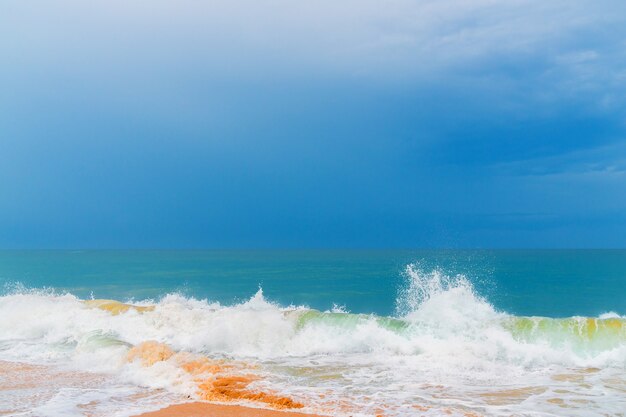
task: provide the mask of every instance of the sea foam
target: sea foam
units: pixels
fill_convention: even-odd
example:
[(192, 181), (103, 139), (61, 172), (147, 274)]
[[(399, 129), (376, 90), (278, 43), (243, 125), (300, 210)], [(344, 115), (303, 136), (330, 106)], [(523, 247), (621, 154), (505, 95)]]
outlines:
[[(417, 265), (407, 265), (404, 284), (398, 293), (396, 318), (348, 313), (341, 309), (323, 312), (303, 307), (282, 307), (264, 298), (262, 288), (246, 302), (229, 306), (172, 293), (154, 301), (120, 303), (112, 300), (81, 300), (71, 294), (15, 287), (0, 298), (0, 360), (38, 364), (106, 375), (109, 386), (101, 392), (103, 401), (119, 387), (139, 387), (153, 393), (164, 391), (177, 398), (204, 398), (200, 386), (218, 378), (235, 377), (247, 381), (238, 400), (255, 403), (255, 399), (276, 396), (305, 405), (307, 410), (339, 415), (414, 415), (417, 406), (424, 415), (477, 413), (488, 415), (508, 415), (512, 414), (545, 415), (557, 414), (564, 403), (569, 407), (568, 415), (589, 415), (589, 409), (610, 414), (625, 408), (626, 326), (622, 317), (607, 314), (597, 318), (573, 318), (518, 317), (499, 311), (476, 292), (467, 276), (449, 276), (439, 270), (424, 271)], [(179, 355), (191, 355), (195, 361), (222, 361), (237, 370), (236, 374), (199, 374), (187, 371)], [(128, 358), (130, 350), (149, 341), (174, 353), (148, 364)], [(45, 412), (59, 397), (38, 405), (38, 415), (53, 415)]]

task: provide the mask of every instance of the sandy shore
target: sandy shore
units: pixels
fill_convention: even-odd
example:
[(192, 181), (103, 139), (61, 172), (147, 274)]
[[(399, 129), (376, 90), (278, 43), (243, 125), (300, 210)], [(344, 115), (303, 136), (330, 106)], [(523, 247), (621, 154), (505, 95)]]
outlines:
[(313, 415), (294, 412), (269, 410), (252, 408), (234, 405), (223, 405), (195, 402), (175, 405), (153, 412), (145, 413), (135, 417), (323, 417)]
[(17, 362), (0, 361), (0, 416), (10, 414), (19, 415), (28, 413), (34, 408), (44, 404), (56, 395), (62, 389), (96, 389), (102, 385), (105, 379), (102, 375), (82, 372), (65, 371), (40, 365), (35, 365)]
[[(6, 401), (0, 405), (0, 415), (25, 413), (33, 407), (42, 405), (56, 394), (62, 388), (96, 388), (102, 384), (103, 380), (101, 375), (77, 372), (64, 372), (45, 366), (13, 362), (0, 361), (0, 397), (4, 396)], [(234, 405), (223, 405), (200, 402), (173, 405), (154, 412), (142, 413), (140, 417), (323, 417), (303, 413), (252, 408)], [(33, 396), (34, 390), (38, 394)]]

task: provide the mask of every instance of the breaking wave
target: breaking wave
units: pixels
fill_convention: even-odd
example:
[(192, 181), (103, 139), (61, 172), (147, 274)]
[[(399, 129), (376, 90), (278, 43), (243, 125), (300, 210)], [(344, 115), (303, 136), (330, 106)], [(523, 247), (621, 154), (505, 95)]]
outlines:
[[(0, 297), (0, 360), (67, 366), (77, 370), (110, 374), (124, 383), (207, 400), (256, 402), (264, 406), (296, 406), (341, 415), (336, 406), (347, 398), (354, 407), (343, 414), (374, 415), (371, 397), (389, 415), (409, 415), (416, 400), (429, 410), (437, 410), (438, 398), (430, 385), (447, 385), (447, 395), (461, 404), (459, 413), (479, 409), (484, 415), (516, 412), (522, 401), (506, 400), (494, 409), (489, 397), (478, 393), (482, 387), (509, 386), (513, 374), (522, 386), (544, 386), (546, 390), (523, 397), (526, 403), (552, 389), (555, 375), (597, 368), (607, 378), (622, 375), (626, 364), (626, 319), (615, 314), (592, 317), (551, 318), (543, 317), (519, 317), (498, 311), (477, 293), (465, 275), (449, 276), (438, 270), (423, 271), (416, 265), (408, 265), (404, 273), (405, 283), (398, 294), (395, 318), (353, 313), (337, 310), (323, 312), (303, 307), (282, 307), (265, 299), (261, 289), (245, 303), (224, 305), (171, 293), (157, 301), (123, 302), (112, 300), (81, 300), (71, 294), (14, 287)], [(237, 387), (232, 398), (221, 394), (219, 382), (228, 380)], [(606, 413), (624, 404), (618, 400), (605, 402)], [(146, 355), (154, 354), (156, 348), (157, 360), (145, 360)], [(201, 363), (201, 373), (192, 369)], [(328, 392), (321, 400), (318, 391)], [(547, 411), (555, 404), (546, 402)]]

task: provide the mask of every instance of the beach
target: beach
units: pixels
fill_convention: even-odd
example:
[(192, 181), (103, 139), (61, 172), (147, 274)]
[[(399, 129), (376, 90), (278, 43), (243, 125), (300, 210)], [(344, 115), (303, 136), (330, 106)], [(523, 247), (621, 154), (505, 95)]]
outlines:
[[(554, 272), (555, 259), (570, 278), (571, 297), (561, 297), (549, 304), (518, 304), (520, 313), (507, 312), (501, 301), (509, 292), (488, 293), (477, 278), (452, 270), (466, 253), (435, 253), (439, 265), (443, 256), (451, 256), (447, 269), (428, 266), (430, 252), (415, 252), (423, 260), (392, 269), (405, 252), (356, 253), (334, 252), (274, 253), (100, 252), (92, 253), (37, 253), (3, 258), (0, 273), (14, 262), (13, 272), (41, 264), (55, 288), (41, 288), (31, 283), (6, 285), (0, 297), (0, 415), (20, 417), (252, 416), (413, 417), (496, 417), (533, 414), (578, 416), (619, 415), (626, 407), (626, 318), (607, 309), (596, 315), (577, 315), (570, 312), (592, 310), (604, 290), (623, 269), (621, 253), (496, 252), (496, 262), (508, 265), (507, 280), (529, 260), (545, 265), (541, 283)], [(588, 275), (600, 258), (607, 266), (604, 282), (594, 281), (583, 300), (572, 306), (570, 302)], [(519, 271), (520, 299), (545, 297), (545, 287)], [(253, 288), (250, 294), (234, 299), (218, 290), (228, 280)], [(140, 269), (147, 280), (138, 283), (124, 281), (125, 271)], [(351, 305), (353, 292), (358, 299), (368, 299), (370, 311)], [(308, 279), (292, 280), (293, 268), (310, 270)], [(379, 278), (383, 273), (398, 274), (395, 288)], [(178, 275), (198, 276), (183, 288), (178, 286)], [(51, 261), (72, 266), (59, 271), (50, 266)], [(313, 275), (335, 277), (337, 287)], [(288, 300), (298, 294), (308, 297), (309, 303)], [(491, 253), (476, 252), (471, 259), (483, 260)], [(393, 312), (386, 302), (395, 296)], [(262, 289), (250, 284), (263, 280)], [(146, 297), (148, 291), (162, 295)], [(85, 277), (99, 277), (87, 283)]]
[(253, 408), (234, 405), (226, 405), (202, 403), (189, 403), (174, 405), (168, 407), (157, 411), (144, 413), (135, 417), (323, 417), (310, 414), (306, 414), (294, 412)]
[[(51, 399), (59, 390), (77, 388), (95, 388), (95, 383), (104, 382), (102, 377), (86, 373), (70, 372), (63, 372), (43, 366), (38, 366), (22, 363), (0, 361), (0, 401), (7, 401), (12, 397), (15, 408), (11, 409), (2, 403), (3, 407), (0, 408), (0, 415), (9, 415), (27, 412), (29, 408), (39, 405), (35, 402), (28, 403), (30, 397), (36, 391), (39, 402)], [(205, 402), (192, 402), (168, 406), (158, 410), (137, 414), (136, 417), (322, 417), (315, 415), (282, 410), (255, 408), (229, 404), (212, 404)]]
[(0, 417), (626, 417), (626, 0), (269, 0), (0, 0)]

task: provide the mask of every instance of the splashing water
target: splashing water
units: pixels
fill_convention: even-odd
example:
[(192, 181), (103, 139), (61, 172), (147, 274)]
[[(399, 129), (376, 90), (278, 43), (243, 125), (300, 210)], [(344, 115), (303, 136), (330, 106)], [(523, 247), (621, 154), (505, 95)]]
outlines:
[(458, 275), (451, 277), (445, 274), (440, 269), (435, 269), (429, 272), (425, 272), (416, 264), (410, 264), (405, 268), (404, 275), (406, 282), (404, 286), (400, 288), (396, 302), (396, 310), (398, 315), (402, 317), (418, 310), (421, 305), (436, 296), (451, 291), (462, 291), (474, 297), (474, 291), (473, 287), (467, 278), (462, 275)]
[[(461, 416), (564, 415), (572, 416), (616, 415), (626, 408), (626, 320), (615, 315), (592, 318), (571, 318), (519, 317), (496, 311), (485, 299), (477, 295), (469, 279), (461, 275), (449, 276), (440, 270), (425, 271), (413, 264), (405, 267), (405, 284), (398, 293), (396, 318), (348, 313), (341, 307), (325, 312), (299, 307), (283, 308), (266, 300), (261, 289), (244, 304), (222, 305), (171, 293), (156, 302), (122, 303), (111, 300), (81, 300), (72, 295), (16, 288), (0, 299), (0, 361), (11, 364), (19, 362), (32, 364), (40, 374), (62, 372), (81, 376), (70, 390), (61, 390), (59, 395), (32, 396), (21, 404), (13, 404), (0, 389), (0, 411), (33, 416), (66, 415), (125, 416), (187, 398), (240, 402), (265, 407), (294, 407), (335, 416), (372, 416), (457, 415)], [(44, 389), (34, 382), (29, 390)]]

